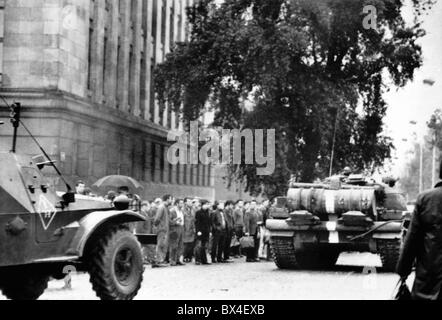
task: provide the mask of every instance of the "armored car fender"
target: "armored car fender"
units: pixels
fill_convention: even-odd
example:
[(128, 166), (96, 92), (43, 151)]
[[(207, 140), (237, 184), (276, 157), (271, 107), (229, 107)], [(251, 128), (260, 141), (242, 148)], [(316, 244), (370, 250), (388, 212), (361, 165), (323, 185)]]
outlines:
[(145, 221), (144, 216), (139, 213), (128, 210), (126, 211), (117, 211), (95, 212), (90, 213), (79, 221), (65, 227), (65, 229), (76, 228), (77, 231), (71, 242), (68, 252), (69, 255), (73, 255), (81, 257), (84, 255), (85, 248), (91, 238), (104, 227), (108, 224), (112, 224), (116, 225), (121, 224), (135, 222), (141, 222)]

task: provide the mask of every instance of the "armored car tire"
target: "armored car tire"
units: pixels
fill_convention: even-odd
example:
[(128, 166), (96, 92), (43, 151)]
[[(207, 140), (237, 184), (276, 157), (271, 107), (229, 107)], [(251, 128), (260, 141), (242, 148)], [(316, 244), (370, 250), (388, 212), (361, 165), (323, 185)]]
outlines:
[(382, 239), (377, 240), (377, 244), (378, 250), (382, 263), (382, 271), (387, 272), (394, 272), (396, 268), (399, 259), (401, 246), (401, 239)]
[(0, 288), (4, 296), (12, 300), (37, 300), (44, 292), (47, 288), (49, 280), (49, 275), (44, 274), (30, 270), (18, 270), (10, 274), (5, 275), (0, 281)]
[(125, 227), (119, 227), (109, 228), (103, 232), (101, 236), (94, 239), (96, 242), (88, 255), (87, 262), (90, 275), (90, 280), (98, 297), (103, 300), (132, 300), (139, 291), (143, 277), (143, 258), (140, 244), (135, 236)]

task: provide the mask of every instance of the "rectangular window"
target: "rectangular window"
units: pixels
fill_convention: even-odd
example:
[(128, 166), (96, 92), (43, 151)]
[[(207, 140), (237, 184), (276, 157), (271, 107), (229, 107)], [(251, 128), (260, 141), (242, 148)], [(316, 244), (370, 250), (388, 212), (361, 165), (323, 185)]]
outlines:
[(154, 39), (156, 39), (157, 25), (157, 20), (158, 4), (158, 0), (153, 0), (152, 13), (152, 20), (151, 37)]
[(94, 77), (92, 69), (93, 65), (94, 53), (94, 48), (95, 26), (95, 0), (91, 0), (89, 4), (89, 33), (88, 56), (88, 66), (87, 75), (88, 73), (87, 82), (87, 89), (89, 90), (93, 90), (94, 82)]
[(147, 9), (147, 1), (142, 1), (142, 21), (141, 25), (142, 41), (141, 57), (140, 66), (141, 70), (140, 71), (140, 104), (139, 108), (141, 112), (140, 113), (140, 118), (145, 118), (146, 114), (146, 100), (147, 94), (146, 90), (147, 74), (147, 64), (146, 55), (147, 53), (145, 49), (148, 44), (147, 27), (147, 18), (148, 14)]
[(155, 179), (155, 172), (157, 168), (156, 165), (156, 145), (157, 144), (153, 143), (151, 145), (151, 151), (150, 149), (151, 155), (151, 178), (152, 176), (151, 180), (156, 182)]
[(207, 186), (211, 187), (212, 186), (211, 184), (212, 178), (211, 180), (212, 176), (211, 178), (212, 172), (212, 168), (209, 164), (208, 169), (207, 182)]
[[(121, 101), (120, 93), (121, 87), (121, 83), (120, 78), (121, 72), (120, 74), (120, 69), (119, 67), (116, 73), (117, 77), (116, 79), (117, 87), (117, 103), (116, 108), (119, 109), (122, 107), (120, 105)], [(118, 40), (117, 57), (118, 64), (119, 66), (121, 62), (122, 64), (122, 53), (121, 40), (119, 36)]]
[(94, 20), (92, 17), (90, 20), (89, 34), (88, 55), (88, 77), (87, 86), (88, 90), (92, 90), (93, 88), (93, 79), (92, 68), (93, 60), (92, 62), (93, 56), (93, 51), (94, 33), (95, 35), (94, 28)]
[(131, 113), (134, 108), (134, 92), (133, 88), (134, 74), (135, 63), (134, 62), (134, 52), (133, 45), (130, 45), (129, 58), (129, 76), (127, 85), (127, 89), (129, 94), (129, 108), (128, 112)]
[(176, 171), (176, 180), (177, 184), (181, 184), (182, 183), (181, 178), (182, 165), (179, 162), (176, 166), (177, 170)]
[(173, 175), (174, 171), (173, 169), (173, 165), (171, 164), (167, 161), (166, 161), (169, 168), (169, 177), (168, 182), (172, 184), (173, 182), (173, 178), (174, 180)]
[(164, 184), (166, 182), (165, 171), (166, 168), (165, 163), (164, 151), (164, 147), (162, 144), (160, 147), (160, 170), (161, 180)]
[(170, 50), (172, 51), (175, 41), (175, 9), (174, 2), (173, 2), (171, 7), (170, 14), (170, 29), (169, 40)]
[(131, 18), (132, 22), (131, 23), (132, 29), (134, 29), (134, 23), (138, 22), (137, 21), (138, 8), (137, 7), (137, 0), (131, 0)]
[(151, 117), (151, 121), (154, 122), (155, 122), (155, 113), (156, 103), (154, 85), (154, 65), (155, 61), (156, 60), (152, 59), (151, 72), (150, 92), (150, 100), (149, 104)]
[(165, 45), (166, 41), (166, 27), (167, 9), (167, 0), (163, 0), (162, 3), (162, 10), (161, 29), (161, 42), (163, 46)]
[(183, 166), (183, 184), (186, 185), (188, 184), (187, 174), (188, 170), (188, 166), (189, 165), (185, 164)]
[(172, 125), (172, 106), (170, 103), (168, 107), (167, 123), (166, 127), (168, 126), (169, 129), (174, 129)]
[(104, 31), (104, 36), (103, 55), (103, 68), (102, 77), (103, 75), (102, 82), (102, 90), (105, 101), (106, 99), (106, 93), (107, 95), (106, 88), (106, 82), (107, 72), (106, 74), (108, 58), (109, 53), (108, 32), (108, 28), (105, 28)]

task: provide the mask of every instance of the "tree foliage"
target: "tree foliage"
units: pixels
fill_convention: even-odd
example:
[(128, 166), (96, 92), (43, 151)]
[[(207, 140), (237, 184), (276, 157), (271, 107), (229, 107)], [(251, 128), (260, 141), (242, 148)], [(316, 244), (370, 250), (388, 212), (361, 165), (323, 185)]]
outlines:
[[(190, 41), (176, 44), (166, 61), (157, 67), (155, 75), (155, 88), (161, 105), (170, 104), (174, 110), (181, 111), (186, 121), (197, 119), (209, 104), (216, 112), (214, 127), (276, 129), (276, 172), (270, 176), (257, 176), (255, 166), (243, 165), (232, 170), (247, 180), (248, 192), (257, 193), (263, 190), (269, 196), (283, 194), (290, 176), (306, 182), (328, 176), (333, 143), (335, 140), (334, 172), (350, 164), (355, 170), (374, 169), (389, 157), (392, 146), (391, 139), (383, 135), (383, 121), (387, 108), (383, 96), (390, 82), (396, 86), (403, 86), (413, 78), (415, 70), (422, 65), (421, 48), (416, 41), (425, 34), (421, 27), (419, 16), (432, 2), (413, 0), (416, 16), (414, 24), (407, 26), (401, 14), (404, 1), (396, 0), (225, 0), (221, 5), (212, 0), (201, 0), (187, 10), (192, 28)], [(377, 30), (365, 29), (362, 23), (365, 17), (363, 7), (371, 4), (377, 8)], [(252, 105), (254, 109), (244, 112), (244, 105)]]

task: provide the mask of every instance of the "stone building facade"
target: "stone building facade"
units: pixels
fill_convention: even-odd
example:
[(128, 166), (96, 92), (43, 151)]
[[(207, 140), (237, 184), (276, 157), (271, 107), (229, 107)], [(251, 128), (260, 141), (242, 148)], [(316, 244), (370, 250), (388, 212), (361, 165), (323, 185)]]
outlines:
[[(118, 174), (131, 176), (144, 183), (144, 198), (150, 199), (169, 193), (179, 196), (196, 196), (214, 199), (214, 178), (210, 168), (202, 165), (171, 165), (165, 160), (168, 148), (167, 135), (169, 131), (179, 132), (182, 128), (178, 115), (167, 109), (161, 112), (153, 93), (152, 72), (155, 64), (162, 62), (176, 41), (185, 41), (189, 33), (185, 10), (194, 0), (0, 0), (0, 92), (9, 102), (20, 101), (23, 107), (23, 120), (53, 158), (57, 160), (61, 169), (72, 183), (79, 179), (85, 180), (89, 185), (105, 175)], [(33, 155), (41, 154), (39, 150), (21, 128), (17, 151)], [(10, 150), (11, 127), (7, 124), (0, 127), (0, 151)], [(0, 115), (3, 121), (8, 117), (8, 110), (2, 105)]]

